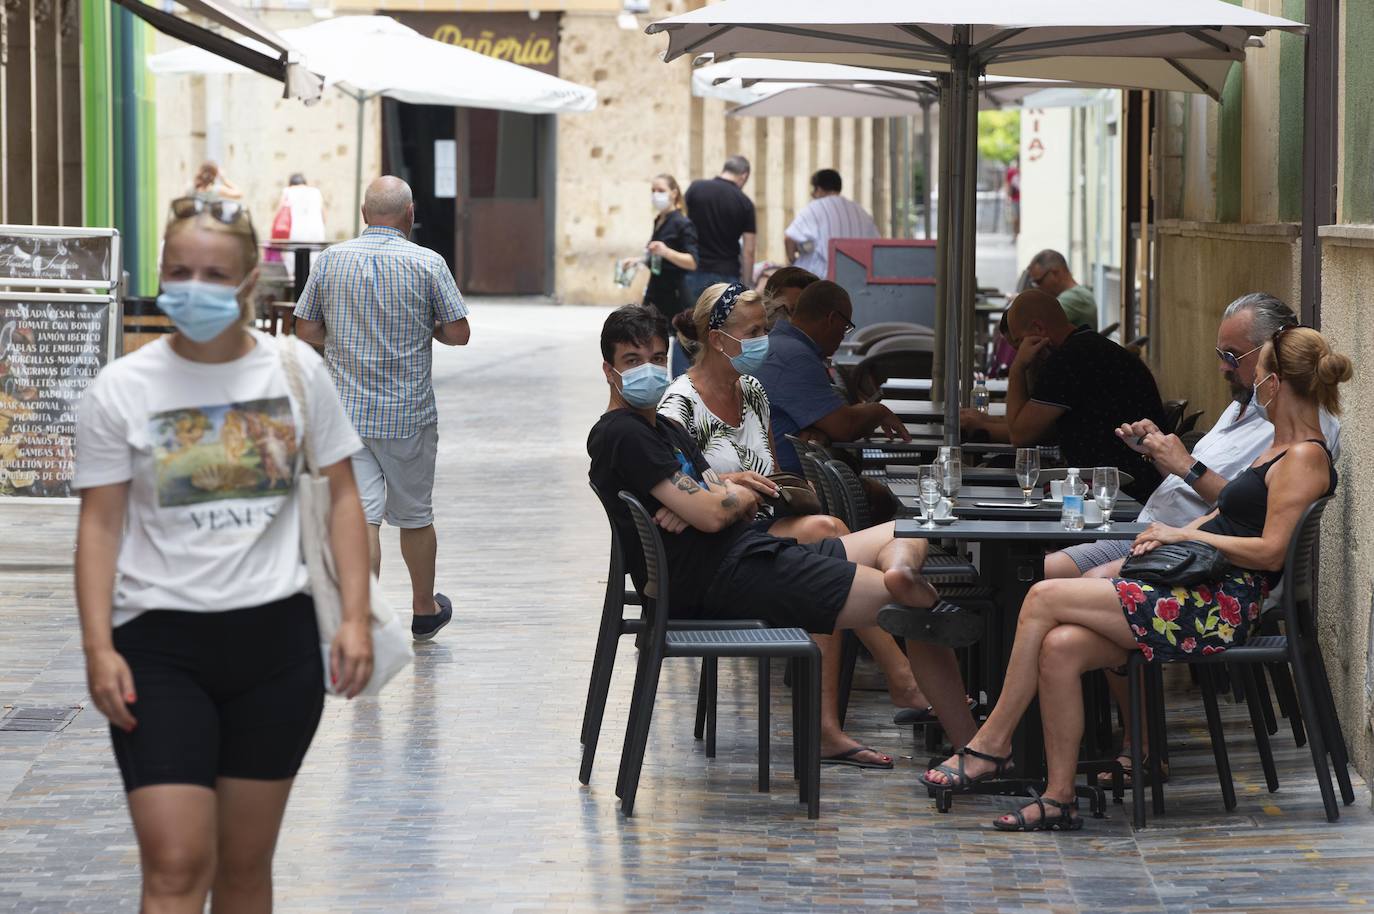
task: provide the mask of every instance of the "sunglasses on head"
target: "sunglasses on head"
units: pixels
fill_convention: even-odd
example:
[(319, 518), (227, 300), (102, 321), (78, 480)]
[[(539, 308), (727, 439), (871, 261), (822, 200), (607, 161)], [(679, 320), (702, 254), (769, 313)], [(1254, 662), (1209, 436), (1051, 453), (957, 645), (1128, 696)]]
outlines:
[(1273, 348), (1274, 365), (1275, 373), (1282, 377), (1283, 373), (1280, 360), (1279, 339), (1285, 333), (1291, 330), (1306, 326), (1299, 323), (1284, 326), (1275, 331), (1270, 340)]
[(232, 225), (242, 220), (251, 221), (248, 211), (243, 205), (235, 201), (203, 198), (198, 196), (188, 196), (174, 199), (170, 205), (171, 214), (178, 219), (191, 218), (205, 213), (224, 225)]

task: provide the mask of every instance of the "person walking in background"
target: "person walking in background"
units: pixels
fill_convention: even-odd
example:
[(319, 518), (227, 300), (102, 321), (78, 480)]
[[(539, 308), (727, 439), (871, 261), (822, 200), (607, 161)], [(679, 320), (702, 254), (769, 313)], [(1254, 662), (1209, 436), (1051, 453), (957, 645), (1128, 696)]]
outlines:
[(742, 156), (733, 156), (726, 160), (718, 177), (693, 181), (686, 193), (687, 214), (697, 230), (699, 249), (697, 269), (687, 277), (687, 298), (694, 303), (706, 288), (717, 283), (739, 282), (752, 288), (756, 245), (756, 221), (754, 203), (742, 192), (750, 176), (750, 163)]
[[(643, 258), (625, 258), (621, 263), (622, 272), (628, 275), (639, 263), (650, 266), (650, 274), (641, 304), (655, 308), (670, 322), (678, 313), (689, 309), (693, 301), (687, 297), (685, 278), (697, 268), (698, 246), (696, 227), (687, 217), (685, 200), (675, 178), (665, 173), (655, 176), (651, 185), (651, 202), (656, 214), (652, 236)], [(689, 360), (681, 352), (673, 352), (673, 358), (685, 368)]]
[[(325, 241), (324, 203), (321, 191), (307, 183), (303, 173), (294, 173), (290, 178), (280, 197), (272, 228), (272, 240), (321, 244)], [(285, 258), (288, 277), (294, 279), (295, 257)], [(319, 252), (315, 250), (311, 254), (312, 269)], [(278, 260), (282, 259), (279, 251), (273, 250), (268, 255), (275, 254)]]
[(784, 245), (789, 262), (822, 278), (826, 278), (828, 273), (830, 240), (836, 238), (876, 238), (880, 235), (872, 216), (858, 203), (842, 196), (842, 178), (834, 169), (820, 169), (811, 178), (812, 202), (802, 209), (785, 231)]
[(230, 199), (235, 200), (242, 199), (243, 192), (227, 178), (215, 162), (207, 160), (199, 167), (188, 195), (208, 200)]
[(1005, 183), (1008, 202), (1010, 227), (1013, 241), (1019, 236), (1020, 228), (1021, 174), (1019, 164), (1019, 158), (1008, 166), (1005, 175)]
[(1027, 269), (1027, 277), (1031, 286), (1057, 298), (1070, 322), (1075, 326), (1085, 325), (1094, 330), (1098, 329), (1098, 309), (1091, 288), (1077, 283), (1072, 274), (1063, 255), (1051, 249), (1046, 249), (1035, 255)]
[[(159, 304), (177, 330), (105, 367), (78, 408), (75, 483), (81, 497), (75, 566), (77, 599), (90, 695), (109, 725), (139, 849), (143, 912), (201, 911), (211, 893), (215, 912), (271, 911), (273, 854), (290, 790), (322, 715), (326, 671), (302, 553), (295, 476), (306, 426), (318, 471), (331, 483), (331, 546), (337, 561), (343, 620), (332, 645), (328, 671), (339, 692), (352, 698), (369, 682), (372, 666), (366, 535), (350, 457), (360, 444), (320, 357), (297, 339), (275, 339), (249, 327), (259, 249), (246, 212), (237, 203), (188, 197), (175, 200), (164, 240)], [(306, 405), (293, 398), (283, 363), (287, 346), (294, 350), (308, 400), (308, 423), (300, 422)]]
[(434, 591), (437, 539), (433, 523), (432, 496), (438, 439), (437, 410), (432, 381), (432, 340), (459, 347), (469, 341), (468, 311), (443, 257), (407, 240), (415, 220), (411, 188), (399, 178), (382, 175), (368, 186), (361, 212), (367, 227), (359, 238), (327, 248), (312, 271), (295, 310), (296, 334), (308, 342), (325, 345), (325, 358), (363, 445), (353, 458), (368, 527), (373, 572), (380, 571), (380, 527), (383, 520), (400, 529), (400, 548), (412, 581), (413, 634), (417, 640), (429, 640), (453, 618), (450, 598)]

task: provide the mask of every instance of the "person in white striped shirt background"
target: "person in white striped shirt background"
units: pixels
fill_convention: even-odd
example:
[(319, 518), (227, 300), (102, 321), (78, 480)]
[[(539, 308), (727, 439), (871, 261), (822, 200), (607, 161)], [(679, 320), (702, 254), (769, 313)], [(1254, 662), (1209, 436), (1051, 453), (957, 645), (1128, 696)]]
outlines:
[(789, 262), (822, 278), (828, 278), (828, 258), (831, 238), (877, 238), (880, 234), (871, 215), (859, 203), (842, 196), (842, 178), (834, 169), (821, 169), (811, 177), (812, 201), (795, 218), (785, 231), (785, 249)]

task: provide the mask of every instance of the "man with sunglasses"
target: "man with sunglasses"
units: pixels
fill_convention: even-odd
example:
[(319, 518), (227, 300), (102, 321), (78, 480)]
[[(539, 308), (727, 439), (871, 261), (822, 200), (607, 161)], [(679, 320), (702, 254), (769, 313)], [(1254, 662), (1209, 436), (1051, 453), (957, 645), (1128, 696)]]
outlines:
[(1073, 326), (1085, 325), (1095, 330), (1098, 326), (1098, 310), (1091, 288), (1078, 283), (1074, 278), (1063, 255), (1051, 249), (1047, 249), (1038, 253), (1027, 268), (1027, 278), (1031, 286), (1055, 297), (1059, 302), (1070, 322)]
[[(1273, 295), (1252, 292), (1233, 301), (1224, 312), (1215, 347), (1218, 367), (1230, 387), (1233, 400), (1212, 428), (1190, 451), (1177, 435), (1164, 435), (1154, 422), (1145, 419), (1121, 426), (1117, 434), (1128, 447), (1150, 458), (1165, 478), (1146, 503), (1139, 519), (1183, 527), (1212, 510), (1223, 487), (1252, 464), (1270, 446), (1274, 427), (1251, 405), (1260, 349), (1278, 332), (1299, 322), (1289, 307)], [(1130, 550), (1131, 542), (1101, 541), (1072, 547), (1049, 556), (1046, 561), (1046, 577), (1112, 576)], [(1333, 459), (1339, 454), (1340, 422), (1322, 410), (1320, 423)]]
[(889, 435), (910, 441), (906, 428), (891, 410), (879, 403), (848, 404), (832, 386), (826, 364), (846, 335), (853, 331), (853, 305), (847, 292), (835, 282), (820, 280), (809, 285), (798, 298), (791, 320), (779, 319), (769, 335), (769, 354), (755, 376), (764, 386), (769, 399), (776, 460), (779, 471), (801, 473), (800, 460), (786, 436), (814, 429), (831, 441), (853, 441), (880, 428)]

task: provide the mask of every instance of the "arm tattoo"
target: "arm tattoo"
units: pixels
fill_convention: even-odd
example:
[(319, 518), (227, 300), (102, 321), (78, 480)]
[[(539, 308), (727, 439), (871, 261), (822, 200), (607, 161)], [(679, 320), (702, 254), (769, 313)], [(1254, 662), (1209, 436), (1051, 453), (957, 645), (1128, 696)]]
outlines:
[(708, 485), (723, 485), (724, 481), (713, 468), (708, 468), (703, 474), (703, 480)]
[(721, 502), (722, 506), (727, 509), (733, 511), (739, 508), (740, 502), (737, 496), (732, 492), (728, 492)]
[(690, 494), (694, 494), (700, 491), (700, 488), (694, 479), (679, 471), (673, 476), (672, 481), (676, 488), (685, 493)]

